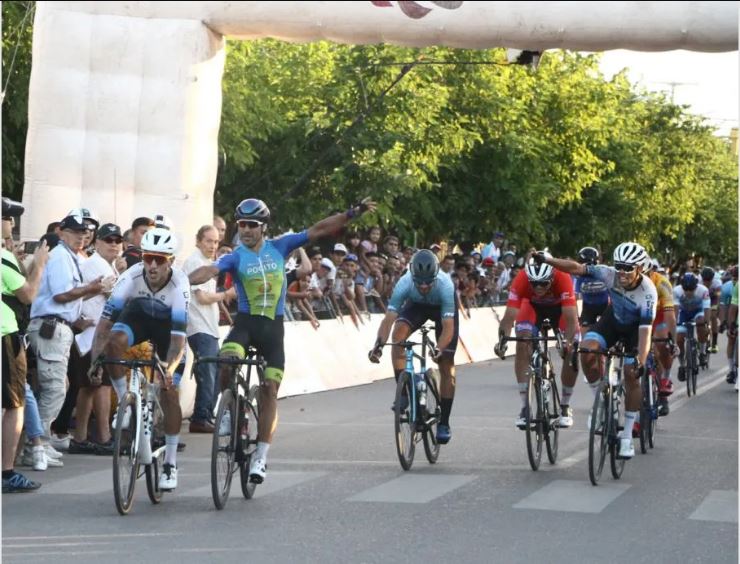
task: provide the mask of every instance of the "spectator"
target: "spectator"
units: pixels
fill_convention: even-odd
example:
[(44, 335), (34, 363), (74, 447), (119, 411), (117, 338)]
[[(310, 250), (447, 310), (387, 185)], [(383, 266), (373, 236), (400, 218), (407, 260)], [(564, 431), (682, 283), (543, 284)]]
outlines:
[[(366, 256), (368, 267), (359, 265), (355, 279), (355, 294), (359, 309), (363, 312), (386, 313), (386, 308), (381, 296), (383, 288), (383, 274), (379, 265), (379, 261), (377, 253), (367, 253)], [(370, 307), (368, 304), (368, 298), (372, 299)]]
[(309, 273), (301, 271), (293, 282), (287, 287), (287, 297), (289, 302), (298, 309), (304, 319), (309, 321), (314, 329), (318, 329), (320, 324), (313, 311), (310, 301), (312, 293), (309, 287)]
[(441, 264), (442, 259), (444, 258), (444, 254), (442, 248), (442, 246), (436, 243), (432, 243), (429, 248), (437, 257)]
[(358, 232), (353, 230), (347, 233), (346, 238), (348, 253), (353, 254), (359, 257), (361, 256), (363, 250), (361, 244), (361, 240), (360, 236)]
[(384, 239), (383, 244), (384, 252), (390, 257), (395, 257), (399, 252), (399, 247), (400, 245), (398, 237), (393, 235), (389, 235)]
[(60, 226), (61, 222), (57, 221), (49, 223), (46, 230), (47, 235), (48, 234), (54, 234), (58, 236), (61, 234)]
[(499, 261), (502, 252), (502, 248), (504, 241), (504, 233), (499, 231), (498, 231), (493, 234), (492, 240), (489, 244), (485, 246), (482, 252), (482, 258), (492, 257), (495, 261)]
[(127, 269), (141, 261), (141, 251), (140, 246), (143, 235), (150, 229), (154, 228), (155, 224), (153, 219), (146, 217), (137, 217), (132, 223), (130, 237), (130, 244), (125, 250), (123, 254), (127, 264)]
[(404, 260), (404, 265), (408, 265), (412, 257), (416, 251), (416, 249), (410, 246), (405, 246), (402, 251), (402, 255)]
[(362, 241), (361, 245), (365, 253), (372, 252), (378, 252), (378, 243), (381, 237), (381, 230), (379, 226), (372, 226), (368, 232), (367, 239)]
[(349, 261), (344, 260), (336, 272), (336, 278), (333, 289), (333, 294), (336, 308), (338, 312), (345, 311), (339, 308), (343, 305), (355, 326), (359, 328), (361, 321), (360, 316), (354, 301), (355, 296), (354, 279), (353, 269), (347, 265)]
[(226, 222), (222, 217), (218, 215), (214, 215), (213, 221), (213, 225), (216, 229), (218, 233), (218, 246), (223, 245), (226, 237)]
[(447, 254), (440, 263), (440, 269), (444, 272), (450, 275), (452, 274), (454, 269), (455, 263), (455, 258), (452, 254)]
[(335, 267), (340, 267), (345, 257), (348, 253), (347, 249), (345, 245), (341, 243), (336, 243), (333, 248), (330, 257)]

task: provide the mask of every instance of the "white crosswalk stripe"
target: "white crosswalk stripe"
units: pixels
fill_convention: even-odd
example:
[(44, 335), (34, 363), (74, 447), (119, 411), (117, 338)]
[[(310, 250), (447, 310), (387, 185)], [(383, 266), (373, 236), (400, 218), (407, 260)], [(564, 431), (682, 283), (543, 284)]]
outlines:
[(607, 482), (595, 487), (587, 481), (563, 480), (554, 480), (512, 506), (516, 509), (528, 509), (591, 513), (599, 513), (618, 497), (630, 488), (629, 484), (621, 483), (611, 483)]
[[(274, 471), (268, 470), (267, 476), (264, 483), (257, 487), (255, 497), (263, 497), (327, 475), (325, 472)], [(212, 493), (210, 482), (208, 484), (197, 487), (193, 489), (182, 491), (178, 491), (176, 494), (187, 497), (211, 497)], [(237, 494), (240, 495), (239, 474), (234, 475), (231, 487), (231, 495)]]
[(725, 490), (712, 490), (704, 499), (694, 512), (689, 517), (689, 519), (707, 521), (727, 522), (738, 523), (738, 492)]
[(407, 474), (361, 492), (349, 498), (348, 501), (400, 503), (427, 503), (460, 487), (476, 479), (478, 476), (449, 474)]

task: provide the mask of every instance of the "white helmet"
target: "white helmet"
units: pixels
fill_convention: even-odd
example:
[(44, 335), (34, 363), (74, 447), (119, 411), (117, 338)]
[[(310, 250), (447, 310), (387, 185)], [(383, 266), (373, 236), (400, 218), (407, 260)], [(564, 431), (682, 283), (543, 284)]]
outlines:
[(177, 240), (172, 232), (165, 228), (155, 227), (144, 234), (141, 241), (141, 247), (142, 251), (167, 255), (174, 255), (177, 248)]
[(644, 266), (645, 261), (649, 259), (645, 250), (640, 244), (632, 242), (626, 242), (617, 246), (613, 254), (613, 261), (616, 263), (621, 263), (636, 266)]
[(545, 263), (537, 264), (532, 258), (525, 267), (526, 274), (530, 282), (546, 282), (551, 280), (553, 276), (553, 267)]
[(170, 220), (166, 215), (162, 214), (154, 214), (154, 224), (156, 228), (160, 228), (169, 230), (172, 226), (172, 222)]

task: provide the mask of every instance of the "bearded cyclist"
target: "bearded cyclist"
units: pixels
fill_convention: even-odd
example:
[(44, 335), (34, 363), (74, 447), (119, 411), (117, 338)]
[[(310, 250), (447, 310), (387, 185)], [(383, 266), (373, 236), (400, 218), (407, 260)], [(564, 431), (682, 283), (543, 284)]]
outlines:
[[(374, 211), (375, 203), (367, 199), (344, 212), (325, 218), (306, 230), (272, 239), (265, 238), (271, 216), (270, 210), (262, 200), (250, 198), (240, 202), (235, 211), (241, 244), (231, 253), (223, 256), (211, 266), (201, 266), (188, 275), (192, 285), (201, 284), (223, 272), (228, 272), (232, 275), (238, 298), (238, 312), (234, 325), (223, 343), (219, 355), (226, 358), (245, 358), (249, 346), (255, 347), (266, 363), (265, 380), (260, 387), (259, 405), (258, 444), (250, 465), (249, 480), (254, 483), (262, 483), (266, 476), (266, 459), (277, 423), (277, 394), (283, 377), (285, 360), (283, 319), (286, 293), (285, 262), (291, 252), (311, 241), (334, 234), (343, 228), (349, 221), (367, 211)], [(233, 371), (232, 367), (225, 366), (221, 369), (220, 380), (221, 390), (225, 389)], [(228, 435), (228, 425), (223, 424), (224, 428), (216, 431)]]

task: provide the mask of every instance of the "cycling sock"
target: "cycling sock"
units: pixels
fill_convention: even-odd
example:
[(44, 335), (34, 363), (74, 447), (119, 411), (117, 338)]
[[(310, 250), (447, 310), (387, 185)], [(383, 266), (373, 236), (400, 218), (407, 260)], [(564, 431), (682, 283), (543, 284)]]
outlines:
[(523, 383), (518, 383), (519, 392), (522, 408), (524, 408), (527, 406), (528, 398), (527, 400), (528, 390), (528, 381)]
[(449, 426), (449, 418), (454, 398), (440, 398), (441, 410), (441, 415), (440, 424)]
[(625, 411), (625, 416), (624, 429), (620, 438), (632, 438), (632, 432), (635, 422), (637, 418), (638, 412), (632, 411)]
[(733, 372), (734, 370), (734, 361), (732, 357), (728, 357), (727, 359), (730, 372)]
[(572, 396), (574, 388), (573, 386), (563, 386), (562, 389), (561, 406), (569, 406), (570, 400)]
[(171, 435), (165, 434), (165, 455), (164, 464), (170, 464), (176, 467), (176, 460), (177, 448), (179, 440), (179, 434), (175, 435)]
[(593, 394), (594, 398), (595, 398), (598, 393), (600, 386), (600, 381), (598, 380), (594, 382), (589, 382), (589, 385)]
[(270, 443), (264, 442), (258, 442), (257, 447), (255, 451), (255, 459), (266, 459), (268, 451), (270, 447)]
[(116, 393), (119, 402), (127, 390), (127, 383), (125, 378), (118, 379), (111, 379), (111, 383)]

